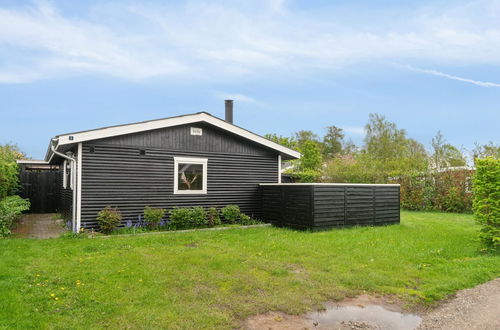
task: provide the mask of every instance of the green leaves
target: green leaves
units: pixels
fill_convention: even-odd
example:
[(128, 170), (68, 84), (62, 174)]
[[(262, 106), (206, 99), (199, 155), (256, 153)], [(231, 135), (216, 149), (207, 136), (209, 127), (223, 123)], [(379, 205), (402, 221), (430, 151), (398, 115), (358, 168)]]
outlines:
[(16, 160), (24, 157), (24, 154), (20, 152), (16, 146), (7, 144), (8, 145), (0, 145), (0, 199), (15, 193), (19, 186), (19, 182), (18, 173), (19, 169)]
[(96, 217), (98, 223), (100, 227), (101, 232), (105, 234), (110, 234), (120, 223), (122, 219), (122, 216), (119, 210), (110, 206), (108, 206), (101, 210), (98, 214), (97, 219)]
[(473, 204), (474, 213), (476, 221), (482, 226), (479, 236), (485, 245), (493, 249), (498, 249), (500, 246), (500, 159), (496, 159), (490, 157), (483, 159), (476, 159), (476, 173), (473, 180), (474, 199)]
[(150, 229), (156, 229), (163, 218), (165, 216), (166, 210), (161, 208), (152, 208), (148, 206), (146, 206), (144, 210), (144, 219)]
[(10, 196), (5, 198), (0, 201), (0, 237), (4, 237), (10, 235), (11, 232), (10, 229), (13, 223), (20, 214), (25, 211), (30, 209), (30, 203), (29, 201), (18, 196)]

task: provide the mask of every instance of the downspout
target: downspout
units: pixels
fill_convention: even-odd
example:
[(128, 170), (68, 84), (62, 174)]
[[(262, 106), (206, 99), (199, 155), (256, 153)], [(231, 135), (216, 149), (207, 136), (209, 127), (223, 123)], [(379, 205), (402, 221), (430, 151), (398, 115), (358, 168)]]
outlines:
[(73, 157), (69, 156), (57, 151), (54, 144), (55, 142), (59, 142), (57, 138), (53, 138), (51, 141), (51, 151), (55, 154), (68, 160), (72, 163), (71, 170), (72, 175), (71, 175), (73, 191), (72, 204), (72, 231), (75, 232), (77, 231), (76, 226), (76, 216), (77, 190), (77, 177), (76, 179), (77, 173), (75, 173), (77, 168), (77, 160)]

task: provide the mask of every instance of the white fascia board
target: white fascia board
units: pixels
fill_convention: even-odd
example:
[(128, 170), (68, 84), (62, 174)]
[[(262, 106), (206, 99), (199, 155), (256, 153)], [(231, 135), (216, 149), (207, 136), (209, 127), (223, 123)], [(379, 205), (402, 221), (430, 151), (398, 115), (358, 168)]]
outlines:
[(128, 134), (157, 129), (181, 125), (190, 124), (196, 122), (205, 122), (265, 146), (284, 154), (294, 158), (300, 158), (301, 154), (296, 151), (280, 145), (258, 135), (229, 123), (220, 119), (204, 113), (195, 114), (157, 120), (127, 125), (104, 128), (80, 133), (68, 134), (58, 136), (58, 146), (78, 143), (93, 140)]
[(77, 162), (76, 163), (77, 171), (76, 175), (77, 175), (76, 179), (77, 199), (76, 228), (76, 231), (79, 232), (81, 227), (81, 218), (82, 200), (81, 196), (82, 192), (82, 153), (82, 143), (79, 143), (78, 146)]
[(43, 160), (34, 160), (22, 159), (20, 160), (16, 160), (17, 164), (31, 164), (44, 165), (48, 165), (49, 163), (47, 161)]

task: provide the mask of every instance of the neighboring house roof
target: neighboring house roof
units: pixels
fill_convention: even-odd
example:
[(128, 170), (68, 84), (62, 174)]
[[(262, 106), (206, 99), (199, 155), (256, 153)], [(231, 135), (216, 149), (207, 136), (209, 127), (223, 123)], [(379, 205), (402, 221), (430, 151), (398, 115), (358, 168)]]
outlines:
[[(299, 152), (283, 146), (258, 135), (205, 112), (198, 113), (185, 115), (122, 125), (112, 126), (96, 129), (58, 135), (54, 138), (58, 139), (56, 150), (60, 151), (66, 147), (82, 142), (129, 134), (158, 129), (200, 122), (204, 122), (215, 126), (221, 129), (276, 151), (283, 155), (293, 159), (301, 157)], [(51, 161), (54, 154), (51, 150), (51, 146), (49, 141), (49, 147), (45, 159), (48, 163)]]

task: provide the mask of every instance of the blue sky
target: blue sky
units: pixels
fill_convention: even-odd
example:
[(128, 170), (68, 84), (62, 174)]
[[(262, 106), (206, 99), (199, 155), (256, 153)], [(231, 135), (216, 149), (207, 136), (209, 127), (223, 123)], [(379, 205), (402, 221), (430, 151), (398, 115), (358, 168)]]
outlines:
[(235, 123), (260, 134), (271, 132), (287, 135), (304, 128), (322, 134), (326, 126), (335, 125), (344, 128), (348, 136), (360, 145), (369, 112), (381, 113), (428, 147), (433, 136), (440, 129), (449, 143), (470, 150), (475, 143), (500, 142), (500, 1), (282, 1), (25, 1), (0, 0), (0, 143), (16, 142), (31, 158), (43, 158), (50, 137), (62, 133), (202, 111), (223, 117), (225, 98), (235, 98)]

